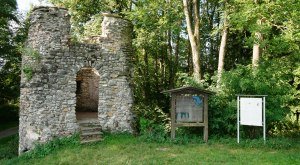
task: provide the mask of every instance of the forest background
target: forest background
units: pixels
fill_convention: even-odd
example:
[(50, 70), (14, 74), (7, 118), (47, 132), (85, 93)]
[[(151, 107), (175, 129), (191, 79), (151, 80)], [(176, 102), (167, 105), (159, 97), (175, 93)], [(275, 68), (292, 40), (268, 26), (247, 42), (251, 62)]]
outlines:
[[(208, 89), (214, 92), (209, 101), (209, 133), (218, 136), (234, 136), (236, 132), (236, 94), (243, 94), (268, 95), (266, 111), (268, 134), (274, 136), (300, 136), (300, 127), (294, 114), (300, 109), (300, 49), (300, 1), (294, 0), (49, 0), (53, 5), (67, 8), (71, 14), (72, 36), (72, 42), (79, 42), (90, 36), (101, 34), (102, 12), (116, 13), (133, 23), (133, 39), (134, 55), (131, 60), (134, 64), (133, 84), (135, 103), (134, 110), (137, 116), (137, 129), (144, 134), (158, 134), (163, 137), (168, 136), (169, 122), (170, 96), (160, 93), (165, 90), (188, 85)], [(0, 105), (1, 123), (18, 120), (18, 111), (20, 88), (21, 58), (24, 44), (27, 36), (28, 20), (19, 18), (16, 0), (0, 0), (0, 7)], [(242, 130), (242, 135), (249, 136), (256, 136), (259, 128), (245, 126)], [(11, 25), (18, 24), (18, 29)], [(198, 132), (191, 128), (190, 132)]]

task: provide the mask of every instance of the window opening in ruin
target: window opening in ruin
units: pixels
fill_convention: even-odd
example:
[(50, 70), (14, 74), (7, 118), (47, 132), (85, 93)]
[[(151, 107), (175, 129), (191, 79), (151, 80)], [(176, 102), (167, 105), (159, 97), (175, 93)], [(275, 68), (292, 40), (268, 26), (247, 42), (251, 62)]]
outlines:
[(96, 69), (95, 69), (91, 67), (84, 67), (77, 73), (76, 82), (76, 88), (77, 86), (76, 93), (76, 113), (77, 119), (88, 118), (97, 118), (98, 111), (99, 93), (99, 82), (100, 78), (99, 74)]

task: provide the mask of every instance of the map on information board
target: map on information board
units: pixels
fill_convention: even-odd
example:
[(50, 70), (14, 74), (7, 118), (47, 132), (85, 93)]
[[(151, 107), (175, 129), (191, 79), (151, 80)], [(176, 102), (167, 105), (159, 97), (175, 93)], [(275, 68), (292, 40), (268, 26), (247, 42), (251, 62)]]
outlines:
[(261, 126), (262, 126), (262, 122), (263, 118), (262, 113), (263, 113), (262, 98), (240, 98), (240, 124), (242, 125)]
[(175, 110), (176, 116), (176, 122), (203, 122), (203, 98), (200, 96), (177, 96), (176, 99), (176, 106)]

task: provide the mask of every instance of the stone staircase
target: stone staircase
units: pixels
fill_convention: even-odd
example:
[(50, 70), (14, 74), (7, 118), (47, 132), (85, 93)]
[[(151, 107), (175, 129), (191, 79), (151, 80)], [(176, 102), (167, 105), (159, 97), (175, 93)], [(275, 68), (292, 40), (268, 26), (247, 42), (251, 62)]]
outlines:
[(102, 139), (102, 134), (101, 130), (102, 130), (101, 126), (98, 120), (96, 119), (84, 119), (86, 120), (82, 120), (78, 121), (79, 126), (80, 130), (80, 137), (81, 143), (87, 143), (101, 141)]

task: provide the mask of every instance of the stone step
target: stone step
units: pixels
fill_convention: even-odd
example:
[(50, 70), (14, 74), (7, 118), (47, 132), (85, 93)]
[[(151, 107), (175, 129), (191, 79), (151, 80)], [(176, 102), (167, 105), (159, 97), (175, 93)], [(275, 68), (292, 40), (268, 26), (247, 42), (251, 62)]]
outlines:
[(80, 127), (100, 127), (101, 129), (101, 126), (99, 122), (82, 122), (80, 123), (81, 122), (78, 123)]
[(99, 123), (99, 120), (97, 119), (82, 119), (84, 120), (80, 120), (76, 121), (80, 124), (89, 123)]
[(103, 133), (99, 131), (95, 132), (88, 132), (82, 133), (81, 131), (81, 136), (89, 136), (98, 135), (102, 135)]
[(100, 132), (102, 130), (101, 127), (95, 127), (97, 126), (93, 127), (80, 127), (80, 129), (81, 133), (96, 132)]
[(102, 140), (102, 135), (99, 131), (98, 133), (85, 133), (80, 135), (80, 139), (82, 143), (84, 141), (95, 140)]
[(91, 119), (93, 120), (82, 120), (78, 121), (79, 126), (80, 130), (80, 139), (81, 143), (86, 143), (100, 141), (102, 140), (102, 131), (101, 133), (102, 128), (98, 120), (94, 119), (96, 120)]

